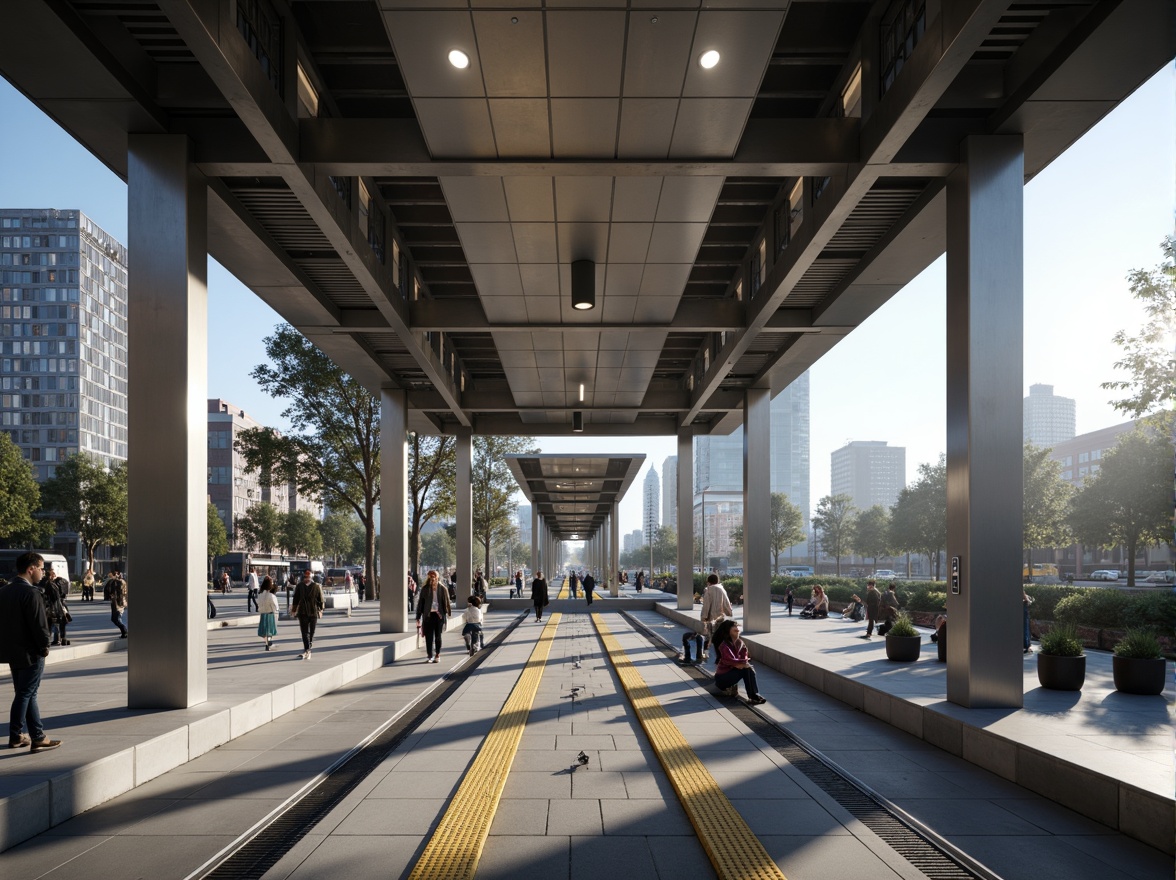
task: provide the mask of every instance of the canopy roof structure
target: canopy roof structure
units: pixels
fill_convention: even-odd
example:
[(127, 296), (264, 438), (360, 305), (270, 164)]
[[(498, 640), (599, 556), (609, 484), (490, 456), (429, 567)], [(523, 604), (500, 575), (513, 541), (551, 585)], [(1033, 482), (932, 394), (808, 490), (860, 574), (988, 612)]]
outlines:
[[(1035, 175), (1174, 55), (1171, 0), (880, 0), (501, 2), (459, 0), (8, 0), (0, 5), (0, 72), (125, 180), (132, 133), (184, 134), (209, 190), (208, 241), (211, 255), (365, 386), (407, 391), (411, 427), (419, 431), (541, 435), (570, 433), (578, 410), (587, 436), (726, 432), (738, 425), (747, 389), (782, 390), (945, 250), (945, 186), (968, 136), (1013, 133), (1024, 137), (1025, 179)], [(573, 309), (577, 291), (595, 307)]]
[(539, 454), (535, 455), (508, 455), (506, 462), (533, 508), (544, 521), (549, 534), (556, 540), (587, 540), (601, 532), (607, 520), (632, 484), (645, 461), (644, 454), (578, 455)]

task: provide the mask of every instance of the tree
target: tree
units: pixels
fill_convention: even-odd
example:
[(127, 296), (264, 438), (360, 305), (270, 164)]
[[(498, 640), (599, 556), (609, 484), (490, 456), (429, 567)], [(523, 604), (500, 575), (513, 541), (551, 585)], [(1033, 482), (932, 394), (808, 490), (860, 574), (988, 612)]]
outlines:
[(456, 441), (454, 437), (421, 435), (415, 432), (410, 435), (408, 449), (409, 553), (410, 569), (419, 571), (421, 528), (432, 519), (453, 515), (455, 507), (456, 483)]
[(88, 568), (93, 569), (95, 550), (99, 544), (115, 545), (126, 543), (128, 526), (127, 511), (127, 468), (125, 462), (120, 462), (108, 469), (86, 454), (75, 454), (57, 467), (56, 475), (43, 485), (42, 493), (46, 509), (60, 514), (67, 527), (79, 533), (86, 551)]
[(447, 569), (456, 556), (456, 543), (446, 529), (437, 529), (421, 536), (420, 562), (430, 569), (441, 570)]
[(289, 325), (279, 325), (264, 341), (268, 362), (255, 367), (251, 374), (266, 393), (291, 402), (281, 415), (298, 428), (286, 436), (268, 427), (241, 432), (236, 443), (248, 469), (258, 471), (263, 486), (294, 481), (299, 492), (324, 503), (330, 509), (352, 509), (364, 528), (364, 560), (375, 597), (379, 597), (379, 584), (375, 573), (376, 533), (375, 510), (379, 500), (380, 402), (373, 394), (341, 370), (314, 345)]
[[(516, 504), (514, 497), (518, 484), (505, 462), (506, 455), (515, 454), (535, 454), (539, 450), (530, 444), (526, 437), (476, 436), (474, 440), (474, 458), (471, 477), (473, 515), (472, 534), (483, 549), (482, 567), (484, 572), (490, 572), (490, 553), (492, 546), (515, 527)], [(473, 573), (461, 572), (460, 576), (469, 578)]]
[(620, 565), (624, 569), (632, 569), (636, 570), (643, 569), (647, 566), (650, 558), (650, 548), (648, 544), (641, 547), (626, 551), (622, 551), (619, 558)]
[(896, 503), (891, 509), (891, 544), (895, 549), (926, 554), (935, 578), (939, 579), (939, 555), (947, 541), (947, 521), (946, 464), (945, 457), (941, 455), (936, 465), (924, 463), (919, 466), (919, 480), (902, 490)]
[(225, 526), (215, 506), (210, 501), (207, 505), (207, 553), (209, 561), (210, 579), (212, 570), (212, 562), (215, 557), (225, 554), (230, 550)]
[(19, 448), (15, 445), (7, 432), (0, 431), (0, 539), (6, 539), (38, 532), (40, 523), (34, 516), (40, 506), (41, 488), (34, 478), (32, 467), (23, 457)]
[(1141, 546), (1166, 543), (1172, 538), (1172, 477), (1173, 459), (1172, 444), (1166, 433), (1153, 427), (1142, 427), (1122, 436), (1115, 448), (1104, 454), (1099, 472), (1088, 477), (1074, 499), (1071, 510), (1070, 523), (1078, 540), (1088, 545), (1106, 547), (1124, 544), (1128, 568), (1128, 587), (1134, 586), (1136, 551)]
[(1061, 464), (1050, 457), (1050, 450), (1025, 443), (1023, 457), (1023, 546), (1026, 553), (1026, 564), (1032, 572), (1032, 550), (1036, 548), (1055, 547), (1069, 544), (1072, 538), (1068, 521), (1069, 505), (1074, 487), (1061, 479)]
[(1161, 245), (1165, 260), (1151, 272), (1136, 269), (1128, 277), (1129, 285), (1135, 299), (1143, 303), (1147, 319), (1139, 335), (1129, 336), (1122, 329), (1111, 339), (1124, 350), (1124, 357), (1113, 365), (1130, 373), (1130, 378), (1102, 383), (1103, 389), (1126, 392), (1128, 396), (1111, 402), (1112, 406), (1131, 417), (1140, 417), (1164, 408), (1171, 410), (1176, 403), (1176, 281), (1176, 238), (1169, 237)]
[(668, 570), (669, 565), (676, 564), (677, 552), (677, 534), (675, 529), (667, 526), (660, 526), (656, 532), (653, 544), (653, 561), (657, 569), (664, 572)]
[(253, 549), (259, 549), (268, 555), (281, 543), (282, 521), (283, 517), (276, 508), (268, 502), (261, 502), (255, 504), (237, 518), (236, 524), (238, 537), (242, 543)]
[(804, 540), (803, 521), (802, 511), (795, 505), (790, 502), (786, 493), (771, 493), (771, 516), (769, 526), (769, 544), (772, 551), (773, 565), (773, 575), (779, 575), (779, 559), (784, 550)]
[(340, 557), (348, 557), (353, 546), (358, 541), (362, 542), (364, 535), (363, 526), (355, 516), (348, 511), (331, 511), (318, 525), (321, 537), (322, 550), (337, 565)]
[(890, 555), (890, 516), (882, 505), (875, 505), (856, 516), (850, 541), (853, 551), (872, 560), (876, 569), (878, 557)]
[(279, 532), (279, 545), (290, 555), (305, 555), (309, 557), (321, 556), (322, 551), (322, 536), (319, 530), (319, 522), (313, 514), (304, 510), (293, 510), (281, 516)]
[(840, 577), (840, 560), (848, 547), (856, 509), (853, 505), (851, 497), (843, 494), (832, 496), (826, 496), (820, 499), (816, 512), (812, 519), (813, 527), (821, 533), (823, 546), (826, 552), (835, 556), (836, 574)]

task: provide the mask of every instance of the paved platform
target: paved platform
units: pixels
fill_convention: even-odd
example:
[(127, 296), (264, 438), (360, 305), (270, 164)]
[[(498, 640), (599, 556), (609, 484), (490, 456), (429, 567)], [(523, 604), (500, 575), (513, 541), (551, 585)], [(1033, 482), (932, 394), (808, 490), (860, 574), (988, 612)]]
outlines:
[[(210, 637), (211, 678), (237, 695), (207, 709), (206, 718), (228, 713), (228, 735), (218, 746), (142, 780), (134, 773), (136, 746), (110, 737), (136, 738), (149, 773), (159, 720), (120, 709), (125, 683), (106, 656), (63, 666), (48, 675), (43, 705), (54, 732), (69, 737), (68, 747), (46, 755), (0, 754), (0, 785), (13, 794), (32, 761), (62, 761), (37, 770), (52, 791), (54, 774), (75, 772), (110, 790), (133, 780), (137, 786), (3, 854), (6, 875), (17, 877), (130, 876), (187, 877), (437, 682), (464, 655), (447, 649), (442, 665), (421, 664), (413, 635), (391, 650), (400, 658), (344, 681), (338, 669), (386, 647), (387, 637), (371, 636), (373, 607), (348, 620), (327, 618), (312, 661), (293, 660), (300, 648), (295, 625), (283, 625), (283, 654), (265, 654), (250, 632), (223, 632)], [(565, 616), (562, 633), (488, 843), (481, 876), (582, 876), (631, 864), (633, 876), (711, 876), (695, 840), (683, 832), (681, 809), (673, 802), (583, 616)], [(1172, 859), (787, 676), (776, 674), (758, 661), (768, 714), (1002, 876), (1104, 880), (1172, 877)], [(467, 681), (455, 698), (265, 876), (403, 876), (517, 676), (541, 626), (528, 622)], [(735, 720), (719, 700), (608, 613), (609, 624), (681, 729), (791, 877), (920, 876), (899, 864), (850, 818), (805, 788), (778, 756)], [(835, 621), (804, 631), (785, 620), (772, 639), (787, 637), (794, 656), (796, 643), (816, 638), (815, 652), (855, 638)], [(78, 685), (91, 681), (91, 707), (70, 712), (71, 728), (59, 726), (66, 668), (100, 665), (68, 677)], [(337, 677), (328, 694), (276, 713), (273, 694), (289, 688), (308, 696), (324, 674)], [(677, 642), (682, 630), (665, 612), (643, 601), (629, 604), (636, 616)], [(258, 698), (259, 682), (269, 686), (271, 721), (231, 712)], [(109, 772), (95, 772), (111, 742), (132, 751)], [(518, 616), (499, 609), (488, 616), (487, 637)], [(581, 748), (590, 755), (589, 770), (569, 774), (566, 767)], [(0, 818), (9, 831), (20, 826), (20, 812), (9, 808)], [(589, 699), (569, 702), (571, 685), (585, 686)]]

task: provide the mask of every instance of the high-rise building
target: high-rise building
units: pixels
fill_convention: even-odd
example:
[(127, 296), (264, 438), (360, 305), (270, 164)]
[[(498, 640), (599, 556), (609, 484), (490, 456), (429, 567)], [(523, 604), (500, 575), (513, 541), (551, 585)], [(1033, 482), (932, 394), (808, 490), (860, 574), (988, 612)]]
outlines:
[(639, 549), (643, 544), (643, 534), (641, 529), (637, 529), (625, 534), (622, 539), (622, 548), (623, 552), (630, 552)]
[(833, 452), (831, 456), (831, 495), (848, 495), (857, 509), (863, 512), (876, 504), (888, 509), (897, 501), (899, 494), (906, 484), (905, 447), (889, 447), (886, 441), (850, 441), (847, 445)]
[(661, 498), (658, 474), (651, 464), (643, 485), (643, 512), (642, 529), (644, 542), (648, 546), (652, 546), (660, 526), (659, 511)]
[(1035, 384), (1030, 386), (1030, 394), (1023, 399), (1023, 439), (1039, 447), (1052, 447), (1057, 444), (1074, 438), (1076, 431), (1076, 404), (1074, 399), (1053, 395), (1053, 385)]
[(107, 465), (127, 459), (127, 248), (78, 210), (34, 209), (0, 209), (0, 429), (9, 433), (41, 482), (55, 475), (57, 463), (82, 450)]
[[(728, 436), (699, 436), (695, 441), (694, 505), (695, 509), (695, 535), (701, 535), (704, 524), (700, 518), (706, 518), (707, 555), (721, 557), (728, 556), (734, 550), (728, 534), (742, 523), (743, 451), (743, 432), (741, 427)], [(807, 534), (810, 511), (810, 392), (809, 375), (807, 371), (772, 399), (770, 406), (770, 474), (771, 492), (783, 492), (802, 512)], [(792, 549), (794, 554), (805, 555), (807, 544), (800, 544)]]
[(677, 455), (666, 457), (663, 463), (662, 474), (662, 516), (664, 524), (671, 529), (677, 530)]
[(520, 504), (517, 510), (517, 518), (520, 542), (528, 545), (531, 543), (532, 521), (532, 506), (528, 504)]

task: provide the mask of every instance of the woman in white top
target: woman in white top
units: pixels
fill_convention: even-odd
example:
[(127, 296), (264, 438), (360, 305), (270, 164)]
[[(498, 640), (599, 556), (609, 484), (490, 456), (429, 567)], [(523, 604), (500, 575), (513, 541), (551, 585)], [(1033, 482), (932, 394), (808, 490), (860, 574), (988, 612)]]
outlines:
[(482, 635), (482, 626), (484, 618), (484, 612), (481, 606), (481, 598), (476, 595), (471, 595), (467, 606), (462, 615), (463, 624), (462, 635), (469, 655), (473, 656), (480, 647), (485, 647)]
[(276, 619), (279, 611), (279, 607), (276, 595), (277, 587), (273, 580), (268, 576), (262, 581), (257, 601), (258, 611), (260, 615), (257, 634), (265, 640), (265, 650), (270, 651), (272, 644), (272, 640), (277, 634)]

